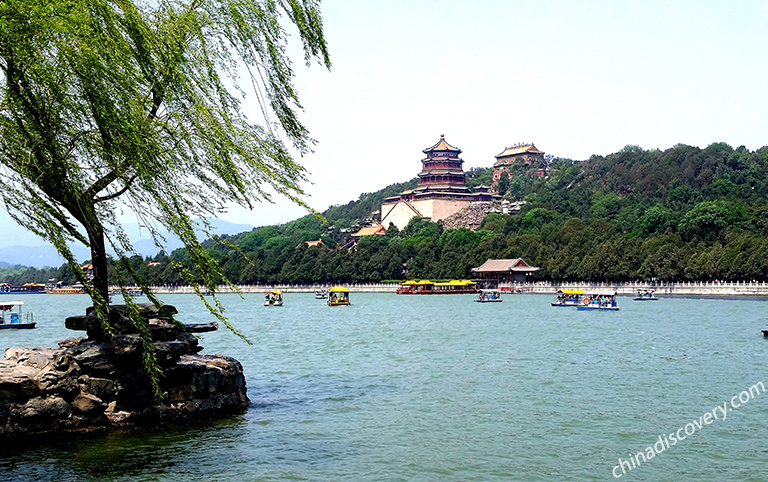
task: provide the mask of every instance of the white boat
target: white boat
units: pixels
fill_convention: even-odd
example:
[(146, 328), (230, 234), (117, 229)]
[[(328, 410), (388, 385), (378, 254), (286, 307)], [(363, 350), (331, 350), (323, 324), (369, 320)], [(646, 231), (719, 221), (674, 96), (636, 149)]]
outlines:
[(654, 295), (654, 290), (638, 290), (637, 295), (632, 300), (639, 301), (655, 301), (660, 299)]
[(577, 310), (584, 311), (618, 311), (619, 309), (615, 299), (616, 295), (616, 291), (591, 291), (584, 294), (581, 300), (581, 304), (577, 306)]
[(282, 292), (278, 290), (272, 290), (265, 293), (264, 306), (283, 306), (283, 299)]
[(322, 290), (317, 290), (315, 293), (315, 299), (327, 299), (328, 295), (327, 291), (324, 289)]
[(584, 290), (560, 290), (555, 298), (550, 305), (557, 307), (576, 307), (582, 305), (582, 300), (585, 294)]
[(478, 294), (478, 298), (473, 301), (483, 303), (494, 302), (502, 302), (501, 291), (497, 289), (482, 289)]
[(22, 317), (22, 313), (21, 306), (24, 304), (23, 301), (0, 301), (0, 329), (30, 329), (35, 328), (36, 322), (33, 321), (33, 317), (31, 313), (26, 313), (26, 317)]

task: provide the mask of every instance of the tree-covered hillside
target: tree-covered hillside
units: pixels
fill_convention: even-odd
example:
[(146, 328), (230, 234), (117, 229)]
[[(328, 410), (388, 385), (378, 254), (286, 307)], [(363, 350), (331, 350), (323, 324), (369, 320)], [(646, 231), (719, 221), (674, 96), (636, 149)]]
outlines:
[[(592, 157), (582, 163), (557, 158), (546, 176), (537, 175), (536, 169), (516, 168), (511, 179), (500, 186), (507, 199), (527, 201), (517, 215), (489, 214), (478, 231), (463, 229), (444, 230), (441, 224), (415, 219), (401, 232), (391, 229), (386, 236), (363, 238), (354, 249), (345, 249), (350, 235), (379, 209), (382, 199), (416, 186), (417, 179), (361, 195), (360, 200), (322, 212), (327, 222), (310, 215), (282, 225), (259, 228), (225, 239), (235, 247), (226, 247), (210, 242), (205, 245), (231, 280), (240, 283), (365, 282), (409, 278), (470, 278), (472, 268), (491, 258), (521, 258), (540, 268), (538, 279), (618, 281), (636, 279), (695, 280), (723, 279), (734, 280), (768, 279), (768, 147), (752, 152), (717, 142), (704, 149), (679, 144), (664, 151), (628, 146), (612, 155)], [(145, 270), (156, 283), (180, 282), (164, 255), (152, 259), (158, 264), (147, 268), (148, 259), (134, 258), (137, 269)], [(474, 169), (467, 172), (467, 185), (490, 184), (491, 169)], [(170, 256), (184, 264), (187, 253), (177, 249)], [(325, 246), (310, 247), (304, 242), (322, 239)]]

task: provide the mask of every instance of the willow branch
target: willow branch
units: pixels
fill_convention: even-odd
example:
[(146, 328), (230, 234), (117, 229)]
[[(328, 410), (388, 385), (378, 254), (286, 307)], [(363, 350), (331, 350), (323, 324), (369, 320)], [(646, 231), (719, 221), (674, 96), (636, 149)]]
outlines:
[(124, 187), (118, 191), (112, 194), (100, 197), (94, 197), (94, 203), (99, 203), (111, 200), (116, 198), (128, 191), (130, 187), (134, 180), (138, 177), (135, 173), (131, 178), (127, 180)]

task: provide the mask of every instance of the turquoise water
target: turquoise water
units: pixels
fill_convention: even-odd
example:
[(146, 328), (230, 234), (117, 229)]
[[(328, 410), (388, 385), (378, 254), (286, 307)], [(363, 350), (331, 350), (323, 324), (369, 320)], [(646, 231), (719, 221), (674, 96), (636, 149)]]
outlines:
[[(200, 336), (205, 354), (222, 353), (236, 357), (244, 365), (252, 407), (244, 414), (183, 429), (93, 436), (64, 441), (52, 439), (36, 447), (6, 447), (0, 454), (0, 480), (61, 481), (243, 481), (270, 480), (376, 481), (615, 480), (612, 471), (619, 461), (656, 443), (659, 435), (674, 432), (758, 382), (768, 383), (768, 342), (758, 331), (766, 327), (766, 300), (666, 298), (658, 302), (633, 302), (630, 297), (619, 298), (620, 312), (585, 312), (549, 306), (550, 295), (507, 295), (503, 303), (474, 304), (472, 295), (422, 296), (352, 293), (352, 306), (331, 308), (310, 294), (286, 294), (284, 307), (262, 307), (260, 295), (222, 295), (230, 320), (255, 343), (249, 347), (225, 329)], [(623, 480), (765, 480), (768, 461), (768, 393), (761, 394), (622, 476)], [(63, 328), (63, 316), (82, 313), (88, 302), (84, 296), (26, 295), (27, 308), (34, 312), (39, 329), (0, 332), (0, 346), (55, 346), (57, 340), (77, 334)], [(167, 295), (162, 299), (178, 307), (183, 322), (211, 321), (194, 295)]]

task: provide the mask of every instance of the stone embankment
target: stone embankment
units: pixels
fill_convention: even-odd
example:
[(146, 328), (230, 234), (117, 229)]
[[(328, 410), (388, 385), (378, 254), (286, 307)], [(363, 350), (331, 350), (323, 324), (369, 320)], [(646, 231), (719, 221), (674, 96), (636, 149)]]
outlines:
[(238, 360), (220, 355), (200, 355), (202, 348), (192, 333), (215, 330), (215, 323), (182, 327), (171, 319), (177, 313), (174, 307), (167, 305), (158, 310), (150, 304), (141, 306), (141, 315), (148, 323), (162, 376), (160, 382), (164, 402), (158, 406), (154, 401), (147, 374), (143, 368), (141, 340), (124, 306), (112, 306), (110, 317), (116, 333), (110, 337), (106, 336), (91, 307), (86, 315), (66, 318), (66, 328), (87, 332), (87, 338), (71, 338), (61, 341), (58, 348), (9, 348), (0, 362), (0, 437), (61, 432), (107, 430), (125, 427), (191, 420), (245, 410), (249, 404), (242, 367)]
[[(291, 284), (258, 284), (254, 285), (238, 285), (236, 290), (242, 293), (263, 293), (274, 289), (279, 290), (285, 293), (314, 293), (319, 290), (325, 289), (325, 290), (338, 285), (330, 284), (296, 285)], [(372, 283), (368, 284), (341, 284), (352, 292), (395, 293), (399, 285), (396, 283)], [(154, 293), (161, 294), (195, 294), (195, 290), (190, 286), (159, 285), (150, 287)], [(217, 293), (233, 293), (237, 291), (223, 285)]]
[[(528, 293), (552, 294), (562, 289), (591, 289), (606, 290), (615, 289), (619, 295), (627, 295), (636, 294), (638, 290), (654, 290), (657, 295), (677, 296), (768, 296), (768, 283), (764, 282), (659, 282), (655, 283), (639, 282), (613, 283), (567, 282), (562, 283), (544, 282), (503, 284), (499, 286)], [(242, 293), (263, 293), (268, 290), (277, 289), (287, 293), (314, 293), (318, 290), (329, 288), (334, 285), (298, 285), (276, 284), (274, 285), (239, 285), (238, 290)], [(399, 285), (395, 283), (372, 283), (368, 284), (344, 284), (351, 292), (395, 293)], [(152, 286), (153, 292), (162, 294), (181, 293), (191, 294), (195, 291), (189, 286), (166, 286)], [(234, 292), (234, 290), (223, 288), (222, 293)]]

